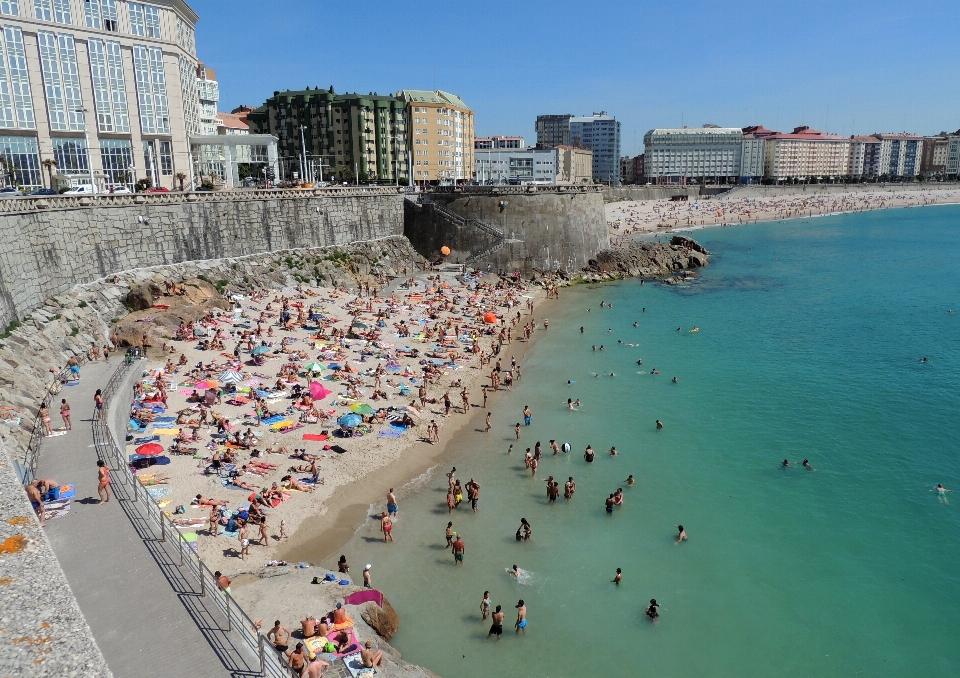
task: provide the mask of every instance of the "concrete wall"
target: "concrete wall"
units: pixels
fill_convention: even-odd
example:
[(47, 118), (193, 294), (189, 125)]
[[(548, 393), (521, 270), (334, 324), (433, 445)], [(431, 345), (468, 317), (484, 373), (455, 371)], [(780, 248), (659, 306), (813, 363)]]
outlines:
[(696, 200), (700, 194), (700, 186), (645, 186), (630, 185), (618, 187), (603, 187), (603, 202), (612, 202), (628, 200), (633, 201), (668, 199), (675, 195), (687, 195), (689, 200)]
[(43, 200), (12, 199), (0, 201), (0, 332), (15, 318), (20, 319), (49, 298), (65, 292), (77, 283), (86, 283), (120, 271), (189, 261), (242, 256), (286, 249), (331, 246), (403, 234), (403, 197), (394, 187), (306, 192), (260, 191), (230, 193), (138, 195), (134, 196), (60, 197)]
[[(598, 252), (609, 247), (609, 238), (604, 218), (601, 189), (592, 187), (469, 187), (453, 191), (432, 193), (426, 197), (467, 219), (480, 220), (502, 231), (507, 240), (503, 246), (473, 262), (469, 266), (486, 270), (520, 270), (527, 275), (536, 269), (578, 271)], [(405, 235), (422, 255), (432, 260), (438, 259), (442, 245), (452, 249), (447, 261), (457, 263), (466, 261), (470, 256), (497, 243), (500, 239), (469, 224), (456, 227), (426, 206), (418, 208), (408, 204), (405, 211)]]

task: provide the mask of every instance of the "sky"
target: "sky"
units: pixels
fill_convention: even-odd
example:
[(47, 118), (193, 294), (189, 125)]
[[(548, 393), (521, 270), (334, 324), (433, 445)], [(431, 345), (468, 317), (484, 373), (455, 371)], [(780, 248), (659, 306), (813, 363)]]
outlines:
[(198, 14), (198, 57), (217, 72), (223, 112), (242, 104), (258, 107), (277, 90), (333, 86), (336, 92), (394, 93), (402, 89), (441, 89), (457, 94), (475, 111), (476, 136), (521, 135), (534, 144), (537, 114), (587, 115), (604, 110), (621, 121), (622, 155), (641, 153), (644, 132), (656, 127), (700, 126), (706, 123), (735, 127), (757, 124), (784, 132), (801, 125), (845, 135), (906, 131), (927, 134), (960, 129), (960, 40), (960, 2), (820, 0), (725, 1), (687, 0), (683, 2), (564, 0), (329, 1), (325, 0), (186, 0)]

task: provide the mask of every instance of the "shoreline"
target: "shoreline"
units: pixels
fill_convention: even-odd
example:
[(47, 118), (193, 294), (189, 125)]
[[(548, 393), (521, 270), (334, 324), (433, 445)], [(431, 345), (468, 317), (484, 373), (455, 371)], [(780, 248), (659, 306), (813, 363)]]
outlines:
[[(441, 428), (439, 444), (433, 445), (421, 439), (405, 448), (403, 456), (336, 488), (325, 502), (325, 510), (305, 518), (286, 544), (278, 549), (276, 556), (288, 562), (307, 562), (313, 565), (321, 565), (343, 548), (370, 519), (372, 507), (386, 504), (386, 488), (398, 488), (398, 502), (421, 491), (421, 487), (408, 488), (421, 478), (430, 479), (436, 468), (456, 454), (458, 441), (467, 426), (472, 426), (476, 431), (484, 425), (485, 409), (472, 406), (476, 411), (454, 423), (449, 422)], [(527, 355), (544, 335), (543, 327), (532, 333), (530, 341), (518, 341), (498, 357), (507, 360), (514, 355), (522, 366)], [(554, 300), (545, 299), (542, 289), (531, 289), (534, 305), (533, 318), (543, 318), (542, 312), (553, 307)], [(465, 385), (477, 387), (487, 378), (485, 373), (478, 373)], [(488, 403), (492, 408), (504, 390), (489, 396)], [(310, 525), (310, 519), (322, 518), (324, 525), (316, 527)]]

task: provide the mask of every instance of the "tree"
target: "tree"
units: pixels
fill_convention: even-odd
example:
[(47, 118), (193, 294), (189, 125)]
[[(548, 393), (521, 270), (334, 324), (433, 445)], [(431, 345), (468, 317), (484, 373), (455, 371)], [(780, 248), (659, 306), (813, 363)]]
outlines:
[(129, 176), (128, 172), (121, 170), (122, 171), (117, 171), (115, 175), (115, 179), (116, 183), (121, 184), (126, 184), (128, 180)]
[(47, 158), (40, 163), (46, 168), (49, 178), (49, 188), (53, 189), (53, 168), (57, 166), (56, 160)]
[(184, 183), (188, 176), (181, 172), (175, 175), (176, 180), (179, 182), (179, 189), (181, 192), (184, 191)]

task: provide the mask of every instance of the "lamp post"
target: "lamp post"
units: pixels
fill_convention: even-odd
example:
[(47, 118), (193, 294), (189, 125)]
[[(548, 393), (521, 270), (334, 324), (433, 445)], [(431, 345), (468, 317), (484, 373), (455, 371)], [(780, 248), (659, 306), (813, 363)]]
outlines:
[(304, 131), (307, 127), (301, 124), (299, 127), (301, 139), (301, 157), (300, 161), (301, 167), (301, 177), (302, 181), (306, 182), (306, 170), (307, 164)]

